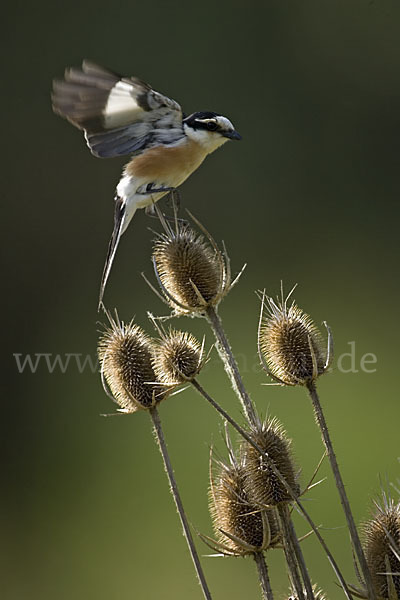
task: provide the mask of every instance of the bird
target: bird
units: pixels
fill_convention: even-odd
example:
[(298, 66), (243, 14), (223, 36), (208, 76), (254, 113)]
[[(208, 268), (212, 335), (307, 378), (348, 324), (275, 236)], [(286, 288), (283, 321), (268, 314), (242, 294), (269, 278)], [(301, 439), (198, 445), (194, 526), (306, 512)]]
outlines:
[(81, 67), (70, 67), (65, 70), (64, 78), (53, 80), (52, 97), (52, 106), (55, 113), (64, 118), (83, 132), (88, 147), (95, 157), (106, 158), (130, 155), (130, 159), (123, 169), (121, 177), (116, 187), (113, 231), (109, 245), (100, 286), (99, 308), (102, 304), (105, 289), (121, 236), (126, 230), (137, 209), (145, 208), (148, 213), (154, 212), (154, 204), (165, 195), (176, 190), (202, 163), (207, 156), (229, 140), (240, 140), (241, 136), (227, 117), (212, 111), (195, 112), (186, 116), (177, 102), (156, 91), (148, 84), (136, 77), (125, 77), (88, 60), (84, 60)]

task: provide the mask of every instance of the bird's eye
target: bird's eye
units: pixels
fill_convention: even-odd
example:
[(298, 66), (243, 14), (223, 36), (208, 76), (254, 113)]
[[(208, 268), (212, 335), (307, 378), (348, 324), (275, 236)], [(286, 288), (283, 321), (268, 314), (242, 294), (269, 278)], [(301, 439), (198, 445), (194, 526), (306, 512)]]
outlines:
[(216, 131), (218, 127), (217, 123), (214, 121), (209, 121), (207, 124), (207, 129), (210, 131)]

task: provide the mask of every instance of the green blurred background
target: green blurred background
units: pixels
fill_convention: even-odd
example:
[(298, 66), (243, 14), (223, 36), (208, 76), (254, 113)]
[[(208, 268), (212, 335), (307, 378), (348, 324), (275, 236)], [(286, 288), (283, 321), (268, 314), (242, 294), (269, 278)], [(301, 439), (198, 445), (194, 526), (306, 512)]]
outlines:
[[(57, 367), (52, 374), (41, 361), (36, 371), (19, 373), (14, 355), (79, 353), (95, 357), (99, 316), (96, 307), (101, 272), (112, 224), (113, 193), (124, 160), (102, 161), (91, 157), (79, 132), (52, 114), (49, 96), (51, 80), (86, 56), (122, 73), (137, 75), (180, 102), (186, 111), (215, 110), (227, 115), (244, 137), (240, 144), (230, 143), (210, 158), (182, 188), (183, 202), (228, 247), (234, 271), (249, 263), (240, 284), (225, 300), (220, 310), (248, 387), (260, 410), (280, 417), (291, 437), (304, 484), (323, 452), (309, 402), (303, 389), (265, 387), (256, 360), (256, 329), (259, 305), (254, 290), (264, 288), (277, 295), (282, 278), (287, 289), (297, 282), (296, 300), (320, 324), (325, 318), (333, 328), (337, 357), (355, 347), (355, 364), (345, 357), (340, 368), (320, 381), (321, 396), (356, 519), (365, 520), (382, 481), (399, 478), (398, 317), (400, 94), (400, 6), (397, 0), (220, 2), (100, 2), (15, 2), (3, 8), (2, 53), (3, 240), (6, 252), (2, 276), (6, 306), (3, 424), (1, 597), (10, 600), (201, 598), (146, 414), (102, 419), (115, 408), (102, 391), (98, 375), (88, 367), (80, 374), (73, 359), (64, 374)], [(202, 532), (211, 533), (207, 504), (208, 455), (211, 442), (222, 451), (221, 422), (204, 401), (189, 390), (163, 404), (160, 411), (179, 483), (191, 522)], [(149, 329), (145, 310), (164, 315), (166, 310), (140, 277), (141, 270), (151, 276), (150, 258), (153, 222), (141, 211), (123, 238), (107, 290), (106, 304)], [(324, 526), (324, 534), (348, 579), (355, 581), (347, 530), (327, 465), (321, 471), (329, 479), (310, 494), (306, 504), (316, 522)], [(207, 558), (203, 564), (215, 599), (257, 598), (260, 594), (252, 560)], [(342, 597), (332, 572), (315, 539), (305, 540), (303, 549), (313, 577), (334, 599)], [(200, 381), (238, 419), (240, 409), (215, 355)], [(279, 551), (269, 553), (273, 587), (282, 599), (288, 581)], [(180, 319), (179, 326), (213, 339), (203, 322)], [(373, 374), (361, 370), (360, 361), (367, 352), (377, 355)], [(298, 518), (298, 532), (305, 533), (308, 527)]]

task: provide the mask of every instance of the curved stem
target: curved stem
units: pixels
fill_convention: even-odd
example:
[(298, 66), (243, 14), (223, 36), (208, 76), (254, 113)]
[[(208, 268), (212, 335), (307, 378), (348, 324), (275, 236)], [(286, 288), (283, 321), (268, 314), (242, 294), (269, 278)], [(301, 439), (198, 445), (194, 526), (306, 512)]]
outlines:
[(241, 403), (247, 419), (250, 424), (255, 425), (259, 422), (255, 411), (253, 403), (246, 390), (230, 345), (223, 328), (222, 323), (214, 307), (208, 307), (206, 311), (206, 317), (213, 331), (217, 341), (216, 347), (235, 391), (238, 396)]
[(256, 563), (259, 576), (260, 584), (262, 592), (262, 596), (264, 600), (273, 600), (273, 595), (268, 573), (268, 570), (265, 558), (262, 552), (254, 552), (254, 559)]
[(165, 470), (167, 474), (171, 490), (181, 522), (186, 540), (204, 597), (207, 600), (212, 600), (200, 562), (194, 543), (178, 489), (164, 436), (159, 415), (156, 407), (152, 407), (149, 411), (151, 416), (157, 441), (161, 452), (164, 464)]
[(370, 600), (376, 600), (376, 594), (374, 590), (371, 577), (354, 520), (336, 458), (326, 422), (314, 382), (310, 382), (307, 387), (311, 398), (317, 423), (320, 429), (324, 444), (327, 451), (342, 505), (345, 515), (351, 538), (364, 578)]
[(352, 600), (352, 596), (341, 572), (329, 549), (314, 523), (286, 480), (270, 459), (267, 453), (262, 450), (259, 445), (254, 442), (250, 436), (202, 387), (197, 380), (192, 380), (192, 384), (195, 388), (232, 426), (243, 438), (265, 458), (269, 466), (274, 474), (284, 486), (293, 501), (297, 506), (299, 510), (311, 527), (318, 540), (323, 548), (330, 563), (338, 579), (347, 599)]

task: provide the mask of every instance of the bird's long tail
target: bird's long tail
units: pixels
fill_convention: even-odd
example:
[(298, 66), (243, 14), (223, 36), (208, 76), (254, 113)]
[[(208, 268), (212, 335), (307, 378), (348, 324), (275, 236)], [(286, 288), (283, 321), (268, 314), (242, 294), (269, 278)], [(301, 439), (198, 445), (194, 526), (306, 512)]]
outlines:
[[(98, 309), (100, 310), (102, 303), (106, 285), (109, 277), (119, 242), (121, 236), (126, 227), (126, 219), (127, 205), (126, 200), (117, 196), (115, 200), (114, 226), (108, 249), (105, 263), (102, 276), (101, 283)], [(130, 216), (132, 218), (134, 210)]]

